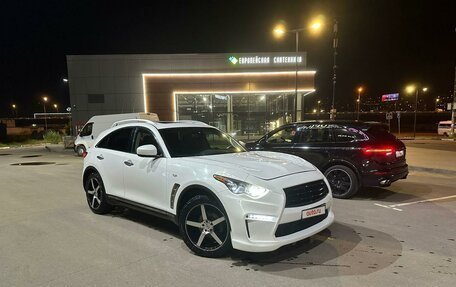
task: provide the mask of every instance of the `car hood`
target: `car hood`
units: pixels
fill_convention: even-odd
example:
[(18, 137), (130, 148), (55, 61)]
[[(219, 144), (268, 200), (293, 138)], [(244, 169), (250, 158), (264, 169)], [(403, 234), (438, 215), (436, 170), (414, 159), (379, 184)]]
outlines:
[(253, 152), (247, 152), (205, 156), (195, 157), (186, 160), (195, 161), (206, 164), (219, 166), (219, 167), (236, 170), (242, 169), (247, 173), (260, 179), (269, 180), (297, 173), (317, 170), (314, 166), (308, 162), (298, 157), (282, 153), (261, 151), (255, 151)]

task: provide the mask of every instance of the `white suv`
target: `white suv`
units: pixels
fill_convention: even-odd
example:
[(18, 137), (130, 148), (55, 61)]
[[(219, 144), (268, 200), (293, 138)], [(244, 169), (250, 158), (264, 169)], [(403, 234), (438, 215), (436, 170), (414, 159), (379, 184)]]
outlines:
[(182, 238), (188, 247), (197, 254), (206, 257), (223, 257), (231, 248), (252, 252), (272, 251), (282, 246), (304, 239), (325, 229), (335, 220), (332, 210), (332, 197), (329, 185), (322, 173), (306, 161), (296, 156), (273, 152), (248, 152), (233, 138), (217, 129), (200, 122), (154, 122), (146, 120), (126, 120), (117, 123), (98, 137), (96, 144), (85, 153), (83, 173), (83, 183), (90, 209), (97, 214), (109, 213), (114, 205), (119, 205), (167, 218), (178, 224)]

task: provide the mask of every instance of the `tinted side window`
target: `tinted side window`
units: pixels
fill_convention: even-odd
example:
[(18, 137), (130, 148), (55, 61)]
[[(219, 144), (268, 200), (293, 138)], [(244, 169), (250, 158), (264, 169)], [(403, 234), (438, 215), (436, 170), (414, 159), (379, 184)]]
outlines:
[(90, 136), (92, 133), (93, 123), (87, 123), (83, 128), (80, 133), (80, 136)]
[(133, 145), (133, 153), (136, 153), (137, 148), (141, 146), (151, 144), (155, 146), (157, 149), (159, 155), (161, 153), (160, 148), (157, 143), (153, 134), (151, 131), (145, 128), (138, 128), (135, 137)]
[(299, 142), (302, 143), (324, 143), (333, 141), (332, 136), (332, 135), (329, 128), (322, 127), (320, 128), (306, 128), (305, 126), (300, 129), (300, 133)]
[(111, 133), (101, 140), (97, 146), (99, 148), (103, 148), (108, 149), (125, 152), (130, 152), (131, 135), (134, 128), (130, 127), (126, 127), (128, 128), (123, 128), (115, 131)]
[(395, 136), (388, 131), (388, 127), (383, 125), (375, 125), (371, 127), (367, 130), (367, 132), (368, 134), (379, 140), (394, 140), (396, 139)]
[(347, 128), (343, 127), (345, 128), (338, 128), (334, 129), (334, 133), (335, 141), (338, 142), (349, 142), (361, 140), (366, 140), (367, 138), (363, 132), (353, 128)]
[(294, 138), (296, 134), (296, 126), (290, 126), (281, 129), (275, 132), (269, 136), (266, 140), (267, 143), (292, 143)]

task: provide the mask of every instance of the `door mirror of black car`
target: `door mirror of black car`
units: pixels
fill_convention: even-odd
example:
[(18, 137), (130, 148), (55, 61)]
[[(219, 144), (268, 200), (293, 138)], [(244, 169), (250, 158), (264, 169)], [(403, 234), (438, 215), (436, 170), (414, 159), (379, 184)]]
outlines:
[(150, 144), (146, 144), (148, 145), (143, 145), (138, 147), (137, 150), (137, 155), (143, 157), (157, 157), (157, 149), (154, 145)]

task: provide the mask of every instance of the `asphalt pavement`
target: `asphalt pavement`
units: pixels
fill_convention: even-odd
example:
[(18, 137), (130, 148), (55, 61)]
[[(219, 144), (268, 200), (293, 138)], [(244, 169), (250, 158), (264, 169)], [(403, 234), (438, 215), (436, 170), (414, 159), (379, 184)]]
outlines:
[[(52, 146), (47, 149), (41, 147), (0, 150), (0, 286), (308, 286), (453, 286), (456, 281), (456, 198), (454, 184), (456, 177), (450, 174), (413, 170), (407, 179), (394, 183), (390, 188), (366, 188), (352, 200), (335, 200), (334, 207), (336, 221), (330, 228), (306, 240), (270, 253), (253, 254), (236, 251), (226, 258), (212, 259), (198, 257), (191, 253), (180, 238), (177, 227), (171, 223), (151, 216), (120, 208), (105, 216), (94, 215), (87, 206), (81, 180), (82, 159), (75, 156), (71, 151)], [(434, 149), (414, 146), (407, 142), (409, 163), (421, 164), (419, 157), (432, 157)], [(445, 160), (454, 160), (455, 151), (442, 150), (454, 156)], [(434, 160), (427, 167), (443, 166)], [(41, 163), (41, 165), (24, 165), (24, 163)]]

